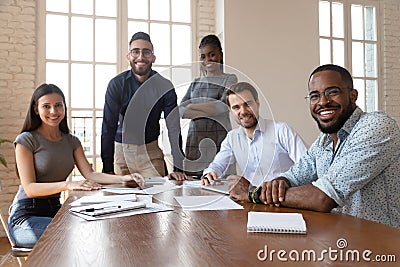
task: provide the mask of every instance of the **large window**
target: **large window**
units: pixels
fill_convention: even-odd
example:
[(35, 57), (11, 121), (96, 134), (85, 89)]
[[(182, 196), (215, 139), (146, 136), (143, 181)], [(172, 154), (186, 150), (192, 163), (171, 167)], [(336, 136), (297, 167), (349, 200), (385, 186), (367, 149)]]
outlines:
[(379, 60), (378, 53), (379, 49), (377, 19), (378, 13), (378, 1), (348, 0), (321, 0), (319, 3), (319, 23), (320, 45), (320, 64), (333, 63), (345, 67), (351, 72), (354, 80), (354, 87), (359, 91), (359, 97), (357, 103), (364, 111), (373, 111), (379, 108), (378, 104), (379, 70), (378, 72)]
[[(117, 74), (127, 69), (129, 65), (125, 59), (125, 55), (129, 48), (128, 43), (132, 35), (139, 30), (150, 34), (157, 58), (153, 68), (173, 81), (184, 75), (188, 77), (192, 77), (192, 71), (189, 66), (193, 59), (192, 45), (193, 41), (193, 8), (191, 0), (39, 0), (38, 5), (41, 19), (39, 29), (38, 55), (39, 65), (39, 80), (58, 85), (65, 94), (67, 101), (69, 124), (73, 134), (79, 137), (89, 160), (96, 171), (101, 171), (102, 167), (100, 156), (100, 149), (102, 114), (105, 93), (109, 80)], [(177, 92), (180, 97), (186, 89), (177, 87)]]

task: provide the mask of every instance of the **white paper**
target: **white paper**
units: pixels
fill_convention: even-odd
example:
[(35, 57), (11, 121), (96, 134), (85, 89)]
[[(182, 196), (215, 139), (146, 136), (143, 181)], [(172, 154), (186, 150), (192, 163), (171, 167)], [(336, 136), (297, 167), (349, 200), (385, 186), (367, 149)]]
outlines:
[(84, 196), (70, 203), (70, 206), (74, 207), (75, 206), (87, 205), (92, 204), (102, 203), (116, 201), (136, 201), (137, 199), (136, 195), (134, 194), (126, 194), (122, 195), (100, 195), (88, 196)]
[(151, 195), (160, 193), (176, 189), (182, 187), (174, 184), (166, 183), (162, 185), (155, 185), (149, 188), (147, 188), (143, 189), (143, 192), (147, 194), (151, 194)]
[(136, 215), (140, 214), (144, 214), (158, 212), (168, 211), (172, 211), (173, 209), (161, 204), (151, 203), (146, 203), (146, 208), (139, 209), (130, 211), (128, 211), (117, 213), (106, 215), (99, 217), (95, 217), (82, 214), (83, 213), (74, 212), (70, 210), (73, 214), (84, 219), (88, 221), (100, 220), (114, 218), (124, 217)]
[(217, 210), (240, 209), (244, 209), (243, 207), (232, 200), (226, 196), (222, 196), (217, 195), (213, 196), (179, 196), (175, 197), (175, 198), (182, 208), (187, 211), (210, 210)]
[(151, 177), (145, 178), (145, 183), (146, 185), (161, 184), (165, 183), (167, 181), (167, 177), (155, 176), (156, 177)]
[(193, 181), (184, 181), (183, 186), (186, 187), (200, 187), (202, 186), (201, 181), (202, 180), (197, 180)]
[(121, 188), (107, 187), (103, 187), (102, 191), (111, 193), (120, 194), (145, 194), (142, 189), (138, 188)]

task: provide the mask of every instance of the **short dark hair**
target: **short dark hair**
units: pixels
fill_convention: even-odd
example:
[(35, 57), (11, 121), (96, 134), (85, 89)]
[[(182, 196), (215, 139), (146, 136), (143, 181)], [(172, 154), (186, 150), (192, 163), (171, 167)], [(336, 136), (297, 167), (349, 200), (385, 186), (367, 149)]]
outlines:
[(247, 90), (251, 93), (255, 101), (256, 100), (257, 102), (258, 98), (258, 94), (257, 91), (254, 86), (247, 82), (239, 82), (230, 86), (226, 91), (226, 102), (230, 107), (229, 99), (229, 95), (234, 94), (240, 93), (241, 92)]
[(346, 84), (349, 90), (350, 89), (354, 89), (353, 84), (353, 80), (351, 75), (348, 70), (340, 66), (333, 64), (326, 64), (318, 67), (309, 75), (308, 85), (310, 81), (312, 76), (316, 73), (329, 70), (337, 72), (341, 75), (341, 77)]
[(65, 115), (62, 121), (60, 122), (59, 127), (60, 131), (66, 134), (70, 133), (67, 122), (67, 108), (64, 94), (60, 88), (53, 84), (47, 84), (45, 83), (36, 88), (31, 98), (30, 105), (21, 132), (28, 132), (36, 130), (42, 123), (40, 116), (36, 114), (35, 110), (38, 106), (38, 101), (42, 96), (54, 93), (58, 94), (62, 97), (63, 103), (65, 107)]
[(136, 40), (143, 40), (148, 41), (153, 47), (153, 45), (151, 41), (150, 37), (147, 33), (143, 32), (136, 32), (132, 37), (129, 43), (130, 46), (132, 42)]

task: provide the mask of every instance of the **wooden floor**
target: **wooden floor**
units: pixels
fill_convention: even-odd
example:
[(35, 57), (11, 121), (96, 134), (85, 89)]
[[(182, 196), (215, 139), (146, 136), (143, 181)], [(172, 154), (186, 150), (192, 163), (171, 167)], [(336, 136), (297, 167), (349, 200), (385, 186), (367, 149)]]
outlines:
[(19, 267), (19, 264), (16, 258), (15, 258), (9, 254), (10, 248), (10, 244), (7, 238), (8, 237), (0, 237), (0, 266), (3, 267)]

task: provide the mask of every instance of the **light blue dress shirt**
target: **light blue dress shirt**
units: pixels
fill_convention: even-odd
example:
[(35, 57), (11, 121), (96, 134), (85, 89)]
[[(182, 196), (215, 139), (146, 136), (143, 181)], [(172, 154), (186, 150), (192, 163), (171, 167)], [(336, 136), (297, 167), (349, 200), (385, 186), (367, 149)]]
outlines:
[(230, 131), (222, 143), (221, 148), (208, 168), (204, 170), (203, 175), (214, 171), (219, 177), (224, 175), (228, 166), (236, 161), (240, 171), (238, 175), (245, 177), (252, 185), (257, 186), (261, 185), (263, 181), (268, 181), (278, 177), (281, 173), (286, 171), (306, 153), (307, 147), (299, 135), (285, 123), (259, 118), (258, 124), (254, 132), (253, 139), (247, 137), (242, 127), (237, 128)]
[(339, 206), (331, 211), (335, 212), (344, 213), (400, 228), (400, 173), (399, 169), (400, 147), (400, 131), (396, 122), (385, 113), (381, 112), (364, 113), (361, 109), (357, 108), (338, 133), (338, 141), (336, 153), (333, 149), (333, 141), (328, 134), (321, 134), (311, 146), (306, 155), (290, 168), (283, 176), (288, 178), (293, 187), (312, 183), (336, 202)]

